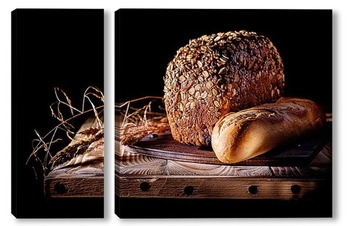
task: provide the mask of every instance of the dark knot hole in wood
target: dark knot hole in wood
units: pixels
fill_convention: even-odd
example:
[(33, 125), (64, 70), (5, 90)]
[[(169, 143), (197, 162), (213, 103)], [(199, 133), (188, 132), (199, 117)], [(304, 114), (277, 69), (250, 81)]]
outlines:
[(301, 188), (299, 185), (292, 185), (291, 188), (292, 193), (294, 194), (298, 194), (300, 192)]
[(62, 184), (59, 182), (55, 184), (54, 187), (55, 191), (59, 194), (63, 194), (67, 192), (67, 190), (64, 184)]
[(193, 186), (186, 186), (184, 189), (184, 193), (188, 196), (193, 194), (194, 188)]
[(258, 186), (254, 185), (250, 185), (248, 188), (248, 192), (251, 194), (257, 194), (258, 192)]
[(151, 185), (147, 182), (142, 182), (140, 185), (141, 192), (142, 191), (148, 191), (150, 189)]

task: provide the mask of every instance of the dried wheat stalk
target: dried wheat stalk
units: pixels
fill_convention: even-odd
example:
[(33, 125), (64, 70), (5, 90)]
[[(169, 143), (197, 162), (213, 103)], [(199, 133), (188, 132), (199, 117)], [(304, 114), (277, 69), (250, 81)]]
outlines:
[[(53, 168), (63, 163), (71, 160), (75, 157), (85, 152), (95, 142), (101, 142), (103, 140), (104, 128), (103, 122), (101, 117), (104, 104), (104, 95), (98, 88), (90, 86), (85, 91), (83, 95), (81, 108), (77, 108), (73, 106), (72, 102), (64, 91), (59, 88), (54, 88), (55, 96), (57, 101), (50, 106), (52, 116), (60, 122), (47, 133), (42, 136), (35, 130), (37, 138), (32, 141), (32, 152), (28, 158), (26, 164), (29, 165), (30, 161), (33, 160), (38, 163), (45, 175)], [(94, 122), (92, 127), (81, 129), (77, 132), (71, 122), (77, 118), (90, 113), (93, 113), (94, 117)], [(52, 145), (67, 139), (71, 141), (66, 147), (54, 155), (52, 149)], [(67, 117), (62, 113), (67, 107), (71, 115), (71, 116)], [(99, 106), (96, 106), (96, 102), (98, 102)], [(37, 175), (36, 170), (34, 175)]]
[[(162, 101), (162, 97), (154, 96), (146, 96), (144, 97), (128, 101), (121, 104), (117, 104), (116, 107), (117, 117), (120, 116), (120, 124), (117, 128), (116, 135), (117, 135), (116, 139), (120, 140), (122, 145), (132, 145), (136, 143), (145, 137), (151, 134), (159, 134), (164, 133), (171, 130), (170, 129)], [(143, 102), (147, 102), (143, 106), (138, 108), (131, 105), (135, 104), (139, 104)]]

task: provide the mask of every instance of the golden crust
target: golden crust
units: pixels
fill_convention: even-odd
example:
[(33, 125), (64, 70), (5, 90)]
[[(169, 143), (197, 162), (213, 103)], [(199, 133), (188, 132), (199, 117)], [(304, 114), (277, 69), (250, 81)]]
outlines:
[(316, 103), (310, 100), (298, 98), (281, 98), (275, 103), (266, 104), (240, 111), (236, 113), (230, 113), (224, 116), (218, 121), (214, 127), (212, 135), (212, 147), (219, 160), (225, 163), (236, 163), (256, 156), (267, 152), (272, 149), (293, 139), (321, 128), (324, 124), (325, 118), (323, 111)]

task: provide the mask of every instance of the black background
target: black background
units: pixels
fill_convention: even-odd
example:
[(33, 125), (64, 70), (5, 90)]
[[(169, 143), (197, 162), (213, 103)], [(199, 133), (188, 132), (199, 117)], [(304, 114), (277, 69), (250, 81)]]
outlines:
[(220, 9), (122, 9), (116, 12), (116, 103), (147, 95), (163, 96), (163, 78), (168, 62), (172, 60), (179, 48), (187, 44), (190, 39), (194, 39), (206, 34), (229, 31), (241, 30), (254, 31), (267, 37), (274, 43), (282, 58), (285, 68), (285, 80), (286, 85), (285, 96), (295, 96), (313, 99), (325, 107), (329, 113), (332, 108), (332, 10), (242, 10)]
[[(177, 50), (188, 43), (190, 39), (194, 39), (206, 34), (229, 31), (241, 30), (254, 31), (267, 37), (274, 43), (282, 58), (285, 69), (285, 79), (286, 87), (284, 96), (294, 96), (312, 99), (324, 107), (326, 112), (332, 112), (332, 10), (264, 10), (200, 9), (121, 9), (116, 12), (115, 34), (116, 38), (116, 102), (121, 102), (148, 95), (163, 96), (163, 78), (168, 63), (175, 55)], [(331, 217), (332, 213), (331, 181), (326, 181), (324, 192), (312, 198), (300, 201), (259, 200), (199, 199), (132, 199), (116, 197), (116, 213), (121, 217), (258, 217)]]
[[(70, 98), (74, 106), (80, 108), (84, 91), (89, 86), (94, 86), (103, 91), (103, 71), (104, 59), (103, 50), (104, 46), (103, 39), (103, 10), (95, 9), (82, 10), (76, 9), (17, 9), (12, 12), (12, 213), (17, 217), (23, 218), (40, 217), (103, 217), (103, 199), (76, 199), (55, 200), (44, 197), (42, 175), (38, 166), (32, 160), (29, 165), (25, 165), (27, 159), (32, 151), (32, 141), (36, 136), (33, 130), (37, 130), (42, 135), (48, 132), (52, 127), (57, 125), (58, 121), (51, 117), (49, 106), (56, 101), (54, 94), (54, 87), (58, 87), (64, 90)], [(38, 179), (35, 178), (32, 166), (36, 168)], [(75, 121), (75, 125), (79, 126), (80, 122)]]

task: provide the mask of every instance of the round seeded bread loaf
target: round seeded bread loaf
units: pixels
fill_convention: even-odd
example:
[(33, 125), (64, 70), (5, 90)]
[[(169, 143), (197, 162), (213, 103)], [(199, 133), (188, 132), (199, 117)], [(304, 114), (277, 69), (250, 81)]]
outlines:
[(202, 36), (196, 39), (190, 40), (188, 44), (178, 50), (173, 60), (168, 64), (164, 78), (164, 102), (173, 138), (182, 143), (200, 146), (206, 146), (210, 144), (213, 127), (220, 117), (230, 112), (244, 109), (265, 103), (276, 101), (281, 95), (284, 89), (284, 68), (280, 55), (271, 41), (267, 38), (254, 32), (240, 31), (235, 31)]

